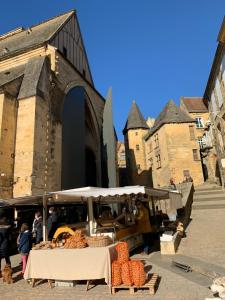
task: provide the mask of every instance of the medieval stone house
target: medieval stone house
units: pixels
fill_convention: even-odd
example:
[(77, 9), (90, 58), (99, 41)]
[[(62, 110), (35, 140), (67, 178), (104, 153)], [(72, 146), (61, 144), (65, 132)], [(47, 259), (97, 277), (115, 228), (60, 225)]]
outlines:
[[(40, 194), (44, 192), (90, 185), (95, 186), (107, 185), (111, 176), (115, 176), (115, 153), (111, 152), (111, 173), (103, 172), (103, 168), (107, 166), (107, 157), (103, 152), (112, 146), (111, 150), (115, 149), (115, 145), (109, 145), (111, 141), (115, 142), (114, 128), (110, 119), (107, 137), (103, 135), (103, 115), (105, 107), (105, 100), (96, 89), (94, 85), (79, 25), (75, 11), (71, 11), (27, 29), (19, 28), (0, 36), (0, 197), (4, 198)], [(110, 105), (105, 115), (110, 117)], [(107, 119), (104, 123), (107, 128)], [(107, 174), (105, 178), (102, 173)]]
[[(171, 99), (156, 119), (151, 129), (147, 124), (136, 104), (132, 103), (132, 108), (130, 113), (124, 130), (128, 172), (130, 184), (140, 184), (150, 186), (159, 187), (168, 186), (172, 178), (177, 184), (184, 180), (192, 178), (195, 184), (198, 185), (204, 183), (199, 148), (199, 144), (196, 139), (196, 135), (195, 120), (190, 117), (187, 113), (182, 111)], [(148, 124), (153, 124), (152, 121)]]
[(210, 72), (206, 88), (204, 93), (204, 97), (207, 101), (207, 105), (209, 109), (210, 117), (211, 124), (210, 124), (213, 135), (213, 140), (217, 157), (217, 161), (216, 176), (219, 176), (220, 182), (224, 187), (225, 183), (225, 19), (224, 17), (217, 40), (218, 43), (214, 58)]
[(180, 108), (186, 112), (189, 116), (195, 120), (196, 135), (196, 139), (199, 144), (203, 170), (204, 180), (210, 182), (214, 183), (218, 181), (218, 176), (216, 168), (217, 157), (212, 136), (213, 137), (209, 111), (207, 106), (207, 102), (204, 98), (200, 97), (181, 97), (180, 102)]

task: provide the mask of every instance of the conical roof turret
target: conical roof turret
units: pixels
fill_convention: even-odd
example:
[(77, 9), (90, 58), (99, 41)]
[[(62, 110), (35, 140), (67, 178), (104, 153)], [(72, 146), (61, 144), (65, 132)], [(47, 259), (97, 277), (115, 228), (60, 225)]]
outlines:
[(182, 110), (175, 104), (173, 100), (170, 100), (166, 105), (159, 115), (156, 119), (154, 125), (149, 133), (146, 137), (147, 138), (159, 129), (162, 125), (172, 123), (188, 123), (195, 122), (195, 120), (190, 117), (186, 112)]
[(123, 134), (127, 134), (125, 133), (130, 129), (139, 129), (137, 128), (149, 129), (149, 128), (144, 118), (137, 105), (135, 101), (133, 101), (132, 104), (131, 109), (129, 113), (127, 121), (123, 131)]

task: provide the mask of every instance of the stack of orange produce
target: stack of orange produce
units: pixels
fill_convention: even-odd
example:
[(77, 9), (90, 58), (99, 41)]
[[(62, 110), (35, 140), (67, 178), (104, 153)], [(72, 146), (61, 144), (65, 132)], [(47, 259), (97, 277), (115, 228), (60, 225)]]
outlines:
[(129, 253), (128, 244), (125, 242), (119, 242), (116, 247), (118, 258), (117, 256), (117, 260), (113, 261), (112, 266), (112, 286), (117, 286), (123, 283), (124, 284), (128, 286), (130, 286), (134, 285), (138, 287), (142, 286), (145, 283), (146, 279), (146, 274), (144, 270), (144, 266), (142, 262), (138, 260), (130, 260), (129, 257)]

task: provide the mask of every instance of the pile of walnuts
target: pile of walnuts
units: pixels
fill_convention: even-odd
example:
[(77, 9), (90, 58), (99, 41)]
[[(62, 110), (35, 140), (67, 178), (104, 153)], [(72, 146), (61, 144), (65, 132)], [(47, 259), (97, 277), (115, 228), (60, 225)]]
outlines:
[(86, 238), (82, 233), (81, 230), (76, 230), (78, 231), (75, 231), (74, 235), (73, 235), (66, 239), (64, 246), (64, 248), (68, 249), (79, 248), (83, 248), (87, 247), (87, 243)]

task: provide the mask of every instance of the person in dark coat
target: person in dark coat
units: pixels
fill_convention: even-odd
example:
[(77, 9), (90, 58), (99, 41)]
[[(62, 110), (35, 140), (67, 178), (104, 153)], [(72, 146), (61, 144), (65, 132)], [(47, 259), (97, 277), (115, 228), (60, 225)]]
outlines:
[(27, 260), (29, 253), (32, 247), (32, 234), (27, 223), (23, 223), (21, 227), (20, 234), (18, 240), (18, 249), (21, 254), (22, 258), (22, 273), (24, 274), (26, 268)]
[(10, 231), (11, 226), (9, 225), (8, 224), (7, 220), (4, 216), (0, 221), (0, 275), (1, 273), (1, 261), (4, 257), (6, 264), (7, 264), (11, 266), (10, 257)]
[(58, 225), (58, 218), (57, 213), (54, 207), (50, 207), (49, 210), (48, 225), (47, 223), (48, 229), (48, 237), (50, 241), (53, 238), (54, 234), (57, 229)]
[(33, 222), (32, 234), (35, 242), (35, 244), (37, 244), (41, 242), (43, 238), (43, 220), (40, 212), (39, 211), (35, 213), (35, 218)]

